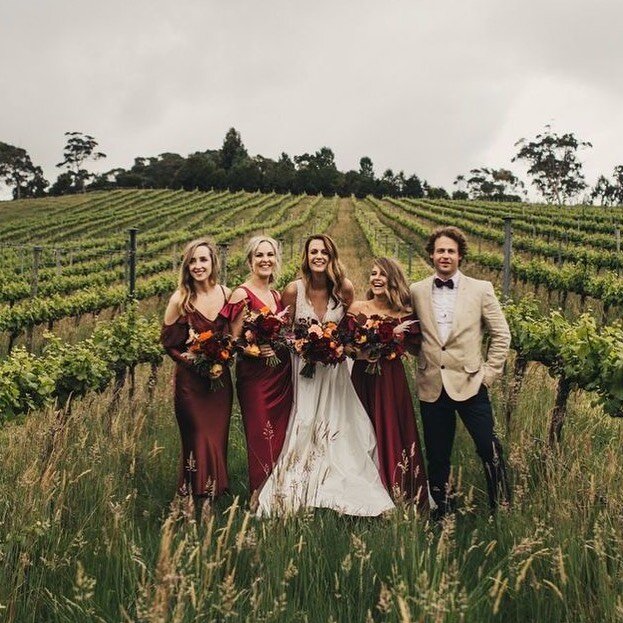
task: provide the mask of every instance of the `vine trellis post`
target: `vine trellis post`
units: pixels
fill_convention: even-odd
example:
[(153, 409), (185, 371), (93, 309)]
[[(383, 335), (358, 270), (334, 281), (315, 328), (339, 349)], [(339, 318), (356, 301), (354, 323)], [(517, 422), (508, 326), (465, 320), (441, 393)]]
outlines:
[(503, 270), (503, 295), (504, 299), (508, 299), (510, 296), (511, 274), (512, 239), (512, 216), (504, 216), (504, 244), (503, 251), (504, 249)]
[(620, 226), (618, 223), (615, 227), (616, 250), (617, 254), (617, 276), (619, 276), (620, 272), (620, 267), (618, 261), (620, 256), (621, 244), (621, 233)]
[(128, 231), (129, 235), (128, 254), (128, 292), (130, 299), (135, 299), (136, 291), (136, 265), (137, 243), (137, 236), (138, 228), (130, 228)]

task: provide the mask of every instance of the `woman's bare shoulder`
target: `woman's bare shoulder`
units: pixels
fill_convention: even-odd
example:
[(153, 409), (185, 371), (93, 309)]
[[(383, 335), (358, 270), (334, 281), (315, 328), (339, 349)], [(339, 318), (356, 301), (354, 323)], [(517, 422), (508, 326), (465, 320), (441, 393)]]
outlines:
[(242, 301), (248, 298), (248, 294), (246, 290), (242, 287), (237, 287), (230, 293), (228, 301), (230, 303), (237, 303)]
[(183, 295), (179, 290), (175, 290), (169, 299), (165, 312), (164, 316), (164, 320), (165, 324), (170, 325), (176, 322), (180, 316), (181, 312), (181, 304), (183, 299)]
[(367, 302), (362, 300), (354, 300), (350, 306), (347, 311), (352, 314), (356, 315), (364, 312)]

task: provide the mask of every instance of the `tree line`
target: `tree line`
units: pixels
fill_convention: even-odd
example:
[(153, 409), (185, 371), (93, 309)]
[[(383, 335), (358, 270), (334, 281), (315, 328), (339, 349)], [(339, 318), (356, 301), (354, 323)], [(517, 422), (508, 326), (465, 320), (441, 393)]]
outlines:
[(44, 178), (40, 167), (35, 169), (23, 149), (0, 143), (0, 179), (13, 188), (14, 198), (60, 195), (87, 191), (120, 188), (162, 188), (192, 190), (238, 190), (301, 194), (316, 194), (364, 197), (368, 195), (383, 196), (448, 196), (444, 189), (435, 189), (415, 175), (407, 176), (401, 171), (386, 170), (381, 177), (376, 177), (372, 160), (365, 156), (360, 159), (359, 169), (342, 172), (337, 168), (334, 152), (326, 146), (313, 153), (306, 153), (292, 157), (284, 153), (276, 160), (259, 155), (250, 156), (238, 131), (232, 128), (227, 132), (220, 149), (210, 149), (185, 156), (170, 151), (153, 157), (137, 157), (130, 169), (116, 168), (101, 174), (90, 173), (85, 167), (87, 161), (107, 157), (97, 150), (98, 143), (92, 136), (76, 132), (66, 132), (67, 142), (64, 151), (64, 159), (57, 166), (65, 169), (51, 186)]
[[(169, 151), (152, 157), (137, 157), (130, 169), (118, 168), (99, 174), (89, 172), (85, 163), (107, 157), (98, 150), (98, 143), (93, 136), (74, 131), (64, 133), (67, 139), (62, 160), (56, 166), (64, 170), (52, 185), (44, 178), (41, 167), (35, 166), (25, 149), (0, 142), (0, 180), (12, 188), (14, 199), (119, 188), (162, 188), (192, 190), (224, 189), (317, 195), (415, 197), (467, 199), (510, 202), (526, 200), (525, 183), (511, 171), (504, 168), (479, 167), (456, 177), (452, 194), (442, 187), (432, 186), (414, 174), (407, 177), (403, 171), (396, 173), (388, 168), (379, 178), (375, 173), (372, 160), (367, 156), (361, 157), (358, 169), (342, 172), (337, 167), (333, 150), (326, 146), (313, 153), (291, 156), (283, 152), (277, 160), (258, 155), (250, 156), (238, 131), (232, 127), (225, 135), (221, 148), (195, 152), (185, 157)], [(522, 137), (515, 145), (517, 152), (512, 161), (524, 161), (532, 184), (547, 203), (565, 205), (578, 199), (608, 205), (623, 205), (623, 165), (616, 166), (611, 179), (602, 174), (593, 188), (586, 183), (578, 154), (580, 150), (592, 147), (590, 142), (577, 139), (573, 133), (557, 134), (548, 124), (543, 131), (530, 141)]]

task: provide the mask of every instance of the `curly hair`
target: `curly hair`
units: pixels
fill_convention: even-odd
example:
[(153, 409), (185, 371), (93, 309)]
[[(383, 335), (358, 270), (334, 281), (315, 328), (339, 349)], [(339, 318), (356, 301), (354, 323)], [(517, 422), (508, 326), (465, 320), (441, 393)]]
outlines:
[(425, 249), (429, 256), (433, 255), (437, 239), (443, 236), (451, 239), (457, 243), (460, 258), (459, 265), (464, 260), (467, 255), (468, 249), (467, 240), (465, 235), (462, 230), (454, 226), (446, 226), (435, 229), (429, 236)]

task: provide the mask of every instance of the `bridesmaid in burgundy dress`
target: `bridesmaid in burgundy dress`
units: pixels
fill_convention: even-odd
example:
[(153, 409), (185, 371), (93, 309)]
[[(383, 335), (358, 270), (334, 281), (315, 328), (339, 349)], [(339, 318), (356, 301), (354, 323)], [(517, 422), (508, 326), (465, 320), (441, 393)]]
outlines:
[[(274, 354), (270, 347), (261, 347), (261, 356), (255, 357), (242, 355), (238, 357), (236, 372), (236, 388), (241, 410), (247, 445), (249, 480), (250, 491), (252, 496), (267, 478), (279, 456), (283, 445), (293, 400), (290, 353), (286, 350), (278, 354), (281, 361), (276, 367), (266, 365), (266, 358)], [(254, 236), (247, 245), (247, 262), (251, 270), (249, 278), (234, 290), (229, 301), (220, 314), (230, 321), (230, 332), (235, 338), (241, 335), (245, 309), (256, 310), (266, 307), (273, 313), (281, 312), (283, 308), (279, 293), (270, 287), (280, 267), (280, 254), (278, 244), (274, 239), (264, 236)]]
[(198, 374), (185, 356), (190, 327), (198, 333), (210, 330), (223, 330), (227, 324), (219, 314), (230, 293), (228, 289), (218, 284), (219, 270), (218, 253), (213, 243), (203, 238), (189, 243), (184, 250), (178, 287), (171, 297), (166, 310), (161, 335), (161, 340), (167, 352), (177, 364), (174, 377), (174, 405), (181, 438), (182, 453), (177, 492), (182, 496), (191, 494), (197, 499), (205, 498), (214, 499), (229, 487), (227, 468), (227, 445), (233, 396), (231, 376), (227, 367), (222, 375), (223, 387), (214, 391), (210, 390), (209, 380)]
[[(351, 376), (356, 391), (370, 417), (376, 433), (381, 477), (391, 495), (415, 502), (421, 510), (428, 508), (428, 488), (422, 451), (416, 423), (412, 400), (403, 364), (400, 358), (389, 360), (384, 358), (380, 361), (381, 375), (375, 375), (365, 372), (369, 360), (359, 359), (354, 362)], [(378, 258), (374, 262), (369, 281), (370, 286), (366, 296), (367, 300), (353, 302), (348, 313), (354, 316), (377, 316), (398, 318), (402, 321), (416, 319), (411, 309), (409, 290), (403, 271), (394, 259)], [(406, 329), (405, 343), (410, 350), (417, 348), (419, 330), (417, 325), (412, 325)]]

